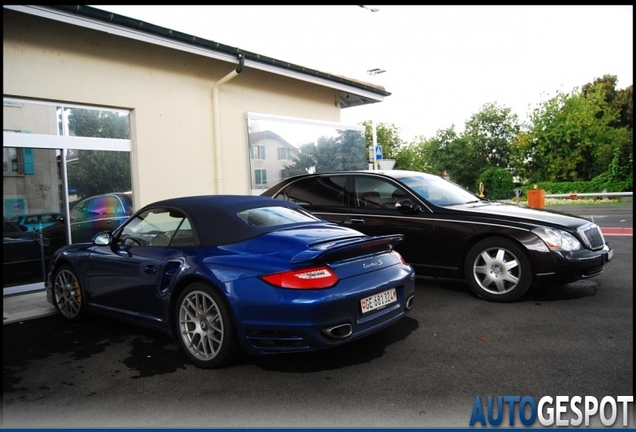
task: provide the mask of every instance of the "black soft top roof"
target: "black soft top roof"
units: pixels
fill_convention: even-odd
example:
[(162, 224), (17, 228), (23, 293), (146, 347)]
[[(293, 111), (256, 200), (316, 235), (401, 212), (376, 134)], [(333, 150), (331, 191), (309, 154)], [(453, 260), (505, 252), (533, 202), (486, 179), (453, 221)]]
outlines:
[(145, 207), (141, 211), (159, 207), (180, 210), (189, 217), (203, 246), (215, 246), (240, 242), (271, 231), (276, 231), (281, 226), (265, 227), (255, 227), (248, 224), (236, 214), (241, 211), (253, 208), (278, 206), (302, 209), (298, 204), (292, 202), (274, 199), (269, 197), (245, 195), (202, 195), (167, 199), (153, 203)]

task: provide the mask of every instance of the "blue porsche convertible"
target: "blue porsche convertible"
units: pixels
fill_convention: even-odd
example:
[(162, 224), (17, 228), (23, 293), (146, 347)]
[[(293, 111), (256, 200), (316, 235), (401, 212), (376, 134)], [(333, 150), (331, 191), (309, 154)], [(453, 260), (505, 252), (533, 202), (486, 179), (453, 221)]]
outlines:
[(318, 350), (349, 342), (385, 328), (404, 317), (414, 303), (414, 271), (393, 248), (403, 239), (401, 235), (371, 236), (331, 223), (312, 215), (297, 204), (258, 196), (218, 195), (174, 198), (153, 203), (139, 210), (113, 232), (105, 231), (96, 235), (92, 242), (64, 246), (53, 253), (45, 285), (48, 299), (66, 320), (78, 321), (94, 313), (161, 331), (174, 339), (192, 363), (204, 369), (229, 364), (240, 352), (257, 355)]

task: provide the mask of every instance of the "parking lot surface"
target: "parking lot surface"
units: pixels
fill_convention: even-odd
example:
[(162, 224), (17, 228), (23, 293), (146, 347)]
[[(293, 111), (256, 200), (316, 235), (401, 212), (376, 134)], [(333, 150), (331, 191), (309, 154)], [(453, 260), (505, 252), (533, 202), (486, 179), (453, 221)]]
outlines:
[[(591, 396), (600, 401), (605, 396), (633, 395), (633, 244), (631, 236), (615, 236), (610, 239), (616, 255), (600, 277), (555, 287), (535, 287), (519, 301), (511, 304), (494, 304), (475, 298), (464, 283), (427, 279), (418, 279), (415, 304), (409, 316), (386, 330), (341, 347), (310, 354), (296, 354), (259, 357), (246, 356), (232, 366), (214, 371), (195, 368), (169, 339), (152, 331), (97, 317), (81, 325), (70, 325), (56, 315), (15, 322), (3, 326), (3, 427), (9, 428), (368, 428), (467, 428), (477, 396), (485, 403), (488, 396), (530, 396), (537, 401), (546, 396)], [(628, 416), (629, 426), (634, 427), (632, 402)], [(514, 427), (522, 427), (518, 418)]]

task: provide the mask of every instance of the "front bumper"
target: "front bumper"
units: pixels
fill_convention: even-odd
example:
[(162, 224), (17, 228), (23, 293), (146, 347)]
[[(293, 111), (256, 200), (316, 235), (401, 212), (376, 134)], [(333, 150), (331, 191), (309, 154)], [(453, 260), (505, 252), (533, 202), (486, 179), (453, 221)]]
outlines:
[(612, 260), (614, 252), (610, 245), (606, 244), (602, 250), (594, 251), (586, 250), (567, 253), (553, 253), (556, 263), (556, 270), (547, 272), (538, 272), (535, 276), (538, 281), (553, 283), (566, 283), (598, 276), (604, 271), (605, 266)]

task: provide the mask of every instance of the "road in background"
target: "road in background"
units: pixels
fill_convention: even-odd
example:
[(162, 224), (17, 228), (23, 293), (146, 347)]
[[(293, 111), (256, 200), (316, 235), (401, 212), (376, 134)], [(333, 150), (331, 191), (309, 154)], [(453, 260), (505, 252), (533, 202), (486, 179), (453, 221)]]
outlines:
[(593, 221), (599, 225), (604, 235), (633, 235), (633, 207), (630, 202), (629, 204), (613, 205), (570, 205), (546, 206), (547, 210), (557, 211), (580, 216)]

